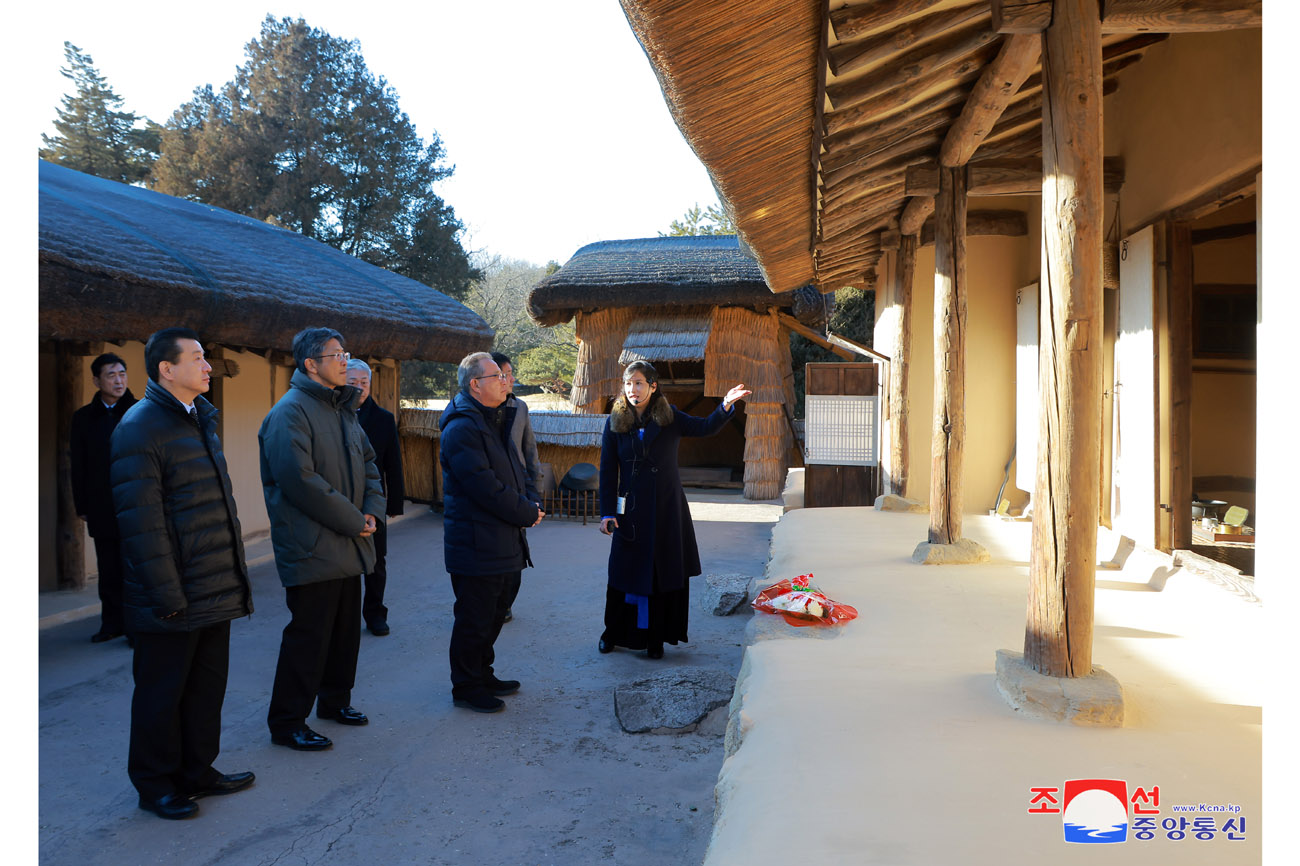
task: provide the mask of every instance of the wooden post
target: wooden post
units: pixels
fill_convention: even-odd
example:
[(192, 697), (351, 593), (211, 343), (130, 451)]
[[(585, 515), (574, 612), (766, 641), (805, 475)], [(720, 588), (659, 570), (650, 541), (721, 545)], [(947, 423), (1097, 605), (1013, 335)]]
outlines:
[(942, 167), (940, 171), (940, 193), (935, 197), (934, 410), (931, 450), (931, 479), (929, 543), (934, 544), (954, 544), (962, 537), (962, 473), (965, 432), (964, 405), (964, 346), (966, 319), (965, 221), (966, 217), (965, 169)]
[(56, 341), (54, 348), (55, 386), (55, 423), (54, 440), (56, 451), (56, 567), (57, 585), (59, 589), (82, 589), (85, 585), (84, 523), (77, 516), (72, 491), (70, 447), (71, 416), (81, 404), (83, 383), (83, 358), (76, 350), (76, 346), (64, 341)]
[(1190, 224), (1186, 222), (1172, 222), (1166, 234), (1168, 273), (1168, 304), (1171, 406), (1170, 459), (1172, 522), (1171, 548), (1189, 550), (1192, 544), (1192, 522), (1190, 506), (1192, 499), (1191, 427), (1192, 351), (1192, 307), (1193, 249)]
[(895, 336), (892, 361), (890, 365), (891, 492), (899, 496), (905, 496), (908, 476), (908, 445), (909, 427), (908, 392), (911, 337), (912, 288), (914, 279), (917, 242), (917, 235), (907, 235), (900, 238), (894, 277), (895, 281), (893, 298), (896, 309)]
[(1087, 677), (1092, 671), (1093, 618), (1099, 493), (1102, 387), (1102, 251), (1103, 207), (1101, 31), (1097, 0), (1056, 0), (1051, 25), (1043, 32), (1043, 233), (1039, 373), (1040, 413), (1028, 608), (1024, 653), (1026, 663), (1042, 675), (1057, 677)]

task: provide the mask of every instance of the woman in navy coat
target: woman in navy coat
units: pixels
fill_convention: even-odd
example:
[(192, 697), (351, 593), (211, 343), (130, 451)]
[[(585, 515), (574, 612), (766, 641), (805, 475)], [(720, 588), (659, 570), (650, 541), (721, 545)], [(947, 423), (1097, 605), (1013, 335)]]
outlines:
[(647, 650), (649, 658), (662, 658), (664, 643), (687, 642), (688, 606), (688, 578), (701, 573), (697, 543), (678, 468), (678, 448), (682, 436), (699, 437), (716, 434), (732, 416), (735, 402), (752, 393), (739, 384), (730, 390), (719, 407), (706, 418), (692, 416), (672, 406), (658, 390), (656, 370), (644, 360), (630, 363), (623, 373), (623, 394), (616, 400), (603, 433), (600, 473), (601, 532), (612, 536), (604, 625), (598, 648), (604, 654), (617, 646)]

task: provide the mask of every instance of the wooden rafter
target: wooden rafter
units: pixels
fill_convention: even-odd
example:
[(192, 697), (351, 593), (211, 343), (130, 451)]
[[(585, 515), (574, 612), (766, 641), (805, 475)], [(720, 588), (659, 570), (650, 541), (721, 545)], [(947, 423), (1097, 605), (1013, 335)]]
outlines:
[(831, 23), (837, 39), (841, 41), (857, 39), (916, 15), (924, 13), (943, 4), (946, 0), (878, 0), (872, 3), (855, 6), (846, 6), (831, 12)]
[[(1101, 5), (1101, 33), (1148, 31), (1167, 33), (1182, 32), (1208, 32), (1245, 29), (1259, 29), (1262, 25), (1262, 0), (1105, 0)], [(998, 33), (1042, 33), (1052, 20), (1052, 0), (992, 0), (991, 7), (993, 26)]]
[(892, 64), (899, 53), (919, 46), (932, 39), (975, 22), (987, 23), (990, 17), (988, 6), (982, 1), (958, 8), (945, 10), (907, 21), (902, 25), (861, 40), (840, 40), (840, 44), (830, 51), (829, 59), (831, 72), (838, 77), (888, 61)]

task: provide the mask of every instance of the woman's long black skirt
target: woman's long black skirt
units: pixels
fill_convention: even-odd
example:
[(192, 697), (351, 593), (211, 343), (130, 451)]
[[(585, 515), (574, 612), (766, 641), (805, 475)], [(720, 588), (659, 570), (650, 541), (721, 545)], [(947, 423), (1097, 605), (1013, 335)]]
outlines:
[(688, 641), (687, 633), (689, 612), (689, 581), (679, 590), (657, 592), (649, 596), (648, 613), (648, 629), (637, 628), (637, 604), (627, 602), (624, 591), (607, 588), (604, 622), (604, 637), (615, 645), (637, 650)]

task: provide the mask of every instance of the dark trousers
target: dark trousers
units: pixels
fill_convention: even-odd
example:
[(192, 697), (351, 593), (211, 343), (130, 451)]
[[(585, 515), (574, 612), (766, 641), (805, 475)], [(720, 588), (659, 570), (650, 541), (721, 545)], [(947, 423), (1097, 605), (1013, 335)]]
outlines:
[(384, 522), (378, 520), (376, 530), (372, 536), (375, 545), (376, 561), (372, 571), (364, 574), (364, 599), (362, 607), (362, 615), (368, 627), (378, 623), (386, 623), (389, 609), (383, 604), (386, 585), (386, 554), (387, 550), (386, 537), (386, 528)]
[(450, 575), (455, 598), (453, 624), (449, 652), (453, 696), (460, 697), (486, 687), (494, 676), (494, 644), (520, 588), (521, 571), (490, 575)]
[(359, 576), (285, 588), (286, 602), (292, 617), (283, 632), (268, 716), (268, 725), (272, 734), (289, 734), (303, 727), (314, 703), (319, 713), (328, 715), (351, 704), (351, 690), (354, 686), (360, 640), (361, 580)]
[(111, 537), (93, 537), (98, 573), (98, 593), (101, 603), (101, 632), (112, 634), (124, 633), (123, 589), (124, 571), (122, 561), (120, 538), (115, 535)]
[(212, 766), (220, 750), (220, 717), (226, 689), (229, 663), (230, 622), (225, 622), (186, 633), (136, 633), (133, 663), (134, 689), (131, 708), (128, 775), (142, 798), (157, 799), (169, 794), (200, 789), (212, 783), (219, 774)]

